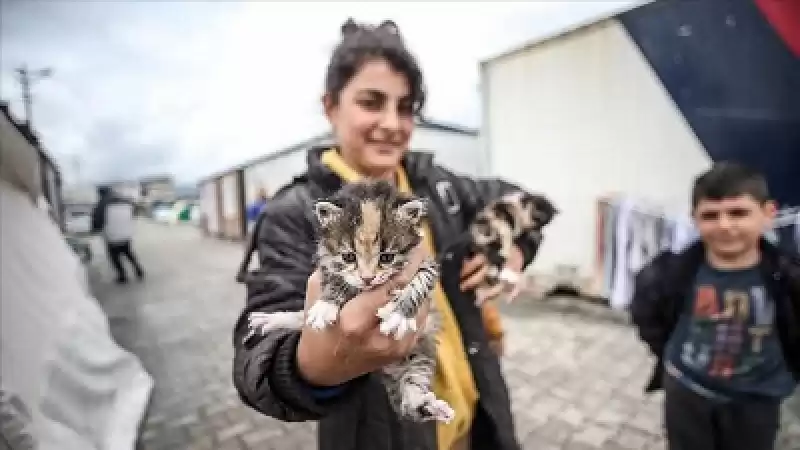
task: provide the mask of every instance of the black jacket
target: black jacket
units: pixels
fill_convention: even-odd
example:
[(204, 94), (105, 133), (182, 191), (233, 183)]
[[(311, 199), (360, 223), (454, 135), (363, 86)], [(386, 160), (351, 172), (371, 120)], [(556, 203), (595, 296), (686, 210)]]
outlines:
[[(685, 302), (689, 300), (697, 271), (705, 259), (705, 249), (702, 243), (697, 243), (680, 254), (665, 252), (640, 271), (635, 280), (634, 294), (631, 308), (632, 318), (640, 337), (648, 346), (657, 359), (652, 376), (645, 389), (649, 392), (661, 389), (664, 372), (663, 358), (666, 345), (682, 314), (685, 310)], [(762, 261), (760, 266), (767, 290), (776, 303), (776, 324), (785, 359), (796, 380), (800, 380), (800, 258), (794, 255), (785, 254), (765, 240), (761, 240)]]
[[(327, 402), (316, 401), (296, 374), (295, 357), (300, 332), (275, 332), (243, 345), (242, 339), (247, 333), (247, 315), (255, 311), (299, 310), (303, 308), (307, 280), (314, 269), (312, 260), (315, 250), (312, 201), (332, 194), (342, 186), (341, 180), (318, 160), (324, 148), (310, 149), (308, 171), (280, 190), (268, 204), (260, 217), (257, 248), (260, 264), (259, 270), (247, 278), (247, 304), (236, 325), (234, 333), (234, 383), (243, 401), (256, 410), (283, 421), (319, 420), (319, 449), (326, 450), (436, 450), (435, 426), (432, 422), (422, 425), (399, 421), (390, 409), (384, 387), (376, 375), (367, 375), (351, 382), (346, 394)], [(442, 267), (442, 282), (460, 326), (464, 343), (480, 396), (472, 436), (475, 449), (519, 450), (520, 446), (515, 437), (509, 395), (497, 356), (488, 348), (480, 310), (474, 305), (472, 294), (463, 294), (458, 287), (460, 269), (469, 247), (465, 231), (475, 214), (490, 200), (519, 187), (497, 180), (476, 180), (456, 175), (434, 164), (432, 154), (409, 152), (403, 161), (414, 193), (430, 200), (429, 217)], [(524, 236), (517, 243), (524, 254), (526, 264), (532, 260), (538, 246), (537, 236)]]

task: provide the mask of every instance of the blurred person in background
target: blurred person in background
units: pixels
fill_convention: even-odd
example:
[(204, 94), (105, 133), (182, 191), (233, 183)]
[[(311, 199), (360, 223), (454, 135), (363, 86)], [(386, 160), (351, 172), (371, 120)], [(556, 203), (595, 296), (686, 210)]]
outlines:
[[(434, 163), (432, 154), (408, 151), (416, 117), (425, 101), (423, 77), (416, 59), (407, 49), (396, 25), (390, 20), (378, 26), (359, 25), (350, 20), (342, 26), (342, 38), (329, 61), (322, 103), (338, 144), (309, 150), (307, 171), (275, 194), (262, 212), (255, 241), (260, 267), (247, 284), (247, 303), (234, 329), (234, 383), (243, 401), (256, 410), (283, 421), (319, 420), (318, 441), (321, 450), (461, 450), (465, 449), (520, 450), (515, 434), (508, 390), (500, 366), (499, 356), (490, 348), (502, 349), (503, 332), (494, 303), (488, 300), (482, 310), (475, 306), (475, 287), (487, 276), (484, 257), (467, 258), (470, 239), (466, 232), (476, 213), (489, 201), (521, 188), (499, 180), (479, 180), (457, 175)], [(390, 407), (377, 370), (403, 356), (414, 345), (415, 335), (398, 341), (380, 334), (375, 311), (389, 300), (388, 290), (380, 288), (357, 296), (343, 307), (338, 321), (325, 330), (275, 331), (247, 339), (249, 313), (301, 310), (315, 300), (321, 287), (314, 263), (316, 247), (312, 209), (313, 201), (333, 194), (345, 184), (367, 177), (386, 180), (402, 191), (429, 199), (429, 222), (419, 251), (444, 255), (440, 282), (433, 297), (444, 321), (437, 349), (437, 367), (433, 388), (437, 397), (448, 402), (455, 411), (455, 420), (449, 424), (429, 422), (422, 424), (399, 420)], [(517, 241), (508, 268), (520, 273), (533, 258), (539, 246), (538, 237), (525, 235)], [(501, 294), (501, 289), (486, 293), (490, 300)]]
[(248, 231), (251, 233), (258, 217), (266, 205), (268, 200), (268, 194), (265, 188), (261, 187), (258, 190), (255, 200), (247, 207), (246, 214), (246, 219), (248, 226)]
[(132, 240), (135, 226), (134, 205), (132, 201), (118, 196), (109, 186), (100, 186), (98, 190), (99, 200), (92, 212), (92, 232), (101, 234), (106, 244), (107, 252), (112, 265), (117, 273), (116, 282), (120, 284), (127, 283), (128, 279), (122, 261), (123, 256), (130, 262), (138, 279), (144, 279), (144, 272), (133, 251)]

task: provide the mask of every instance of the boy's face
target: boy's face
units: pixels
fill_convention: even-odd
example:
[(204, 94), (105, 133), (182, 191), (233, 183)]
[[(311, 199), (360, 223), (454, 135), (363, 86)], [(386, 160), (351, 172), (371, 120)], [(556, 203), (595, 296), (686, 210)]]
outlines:
[(725, 198), (719, 200), (701, 199), (692, 212), (700, 235), (709, 250), (720, 257), (729, 258), (734, 258), (750, 250), (757, 245), (762, 234), (768, 228), (776, 213), (776, 205), (770, 201), (762, 203), (749, 195)]

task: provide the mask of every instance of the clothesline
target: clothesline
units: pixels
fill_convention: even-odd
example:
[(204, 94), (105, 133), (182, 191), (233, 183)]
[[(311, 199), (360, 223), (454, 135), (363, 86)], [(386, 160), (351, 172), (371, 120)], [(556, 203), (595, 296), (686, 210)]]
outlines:
[[(633, 280), (638, 271), (664, 250), (680, 252), (699, 239), (699, 234), (688, 216), (670, 216), (657, 207), (642, 204), (635, 200), (623, 197), (616, 198), (603, 198), (598, 201), (597, 220), (597, 276), (600, 294), (608, 299), (611, 306), (616, 309), (625, 309), (629, 306), (632, 295)], [(772, 229), (765, 232), (766, 238), (786, 251), (800, 253), (800, 208), (787, 208), (779, 212)]]

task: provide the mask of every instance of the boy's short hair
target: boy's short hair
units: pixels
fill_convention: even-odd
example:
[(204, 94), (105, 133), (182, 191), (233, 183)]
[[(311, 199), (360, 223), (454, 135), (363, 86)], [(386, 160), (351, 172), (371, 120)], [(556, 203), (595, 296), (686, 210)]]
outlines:
[(766, 179), (761, 173), (746, 166), (735, 162), (725, 161), (716, 163), (707, 171), (696, 178), (692, 192), (692, 208), (696, 208), (701, 200), (711, 200), (715, 201), (745, 195), (749, 195), (762, 204), (770, 200)]

